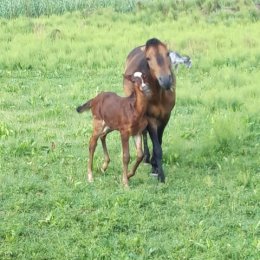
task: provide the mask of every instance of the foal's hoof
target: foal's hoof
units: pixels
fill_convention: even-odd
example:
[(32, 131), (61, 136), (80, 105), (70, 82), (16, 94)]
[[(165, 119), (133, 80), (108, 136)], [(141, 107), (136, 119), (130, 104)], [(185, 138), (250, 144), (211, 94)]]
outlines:
[(130, 189), (129, 188), (128, 180), (127, 182), (123, 181), (123, 188), (126, 190)]
[(102, 166), (100, 169), (103, 174), (104, 174), (107, 168), (106, 166), (106, 168)]
[(93, 176), (88, 175), (88, 178), (87, 179), (89, 183), (93, 183), (94, 179), (93, 180)]

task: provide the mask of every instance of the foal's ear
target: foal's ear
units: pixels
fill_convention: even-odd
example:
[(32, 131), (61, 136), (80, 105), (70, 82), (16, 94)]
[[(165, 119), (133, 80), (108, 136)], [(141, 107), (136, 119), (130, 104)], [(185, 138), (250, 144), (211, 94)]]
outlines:
[(148, 79), (148, 74), (147, 74), (143, 72), (142, 71), (142, 75), (143, 81), (147, 81)]
[(133, 80), (133, 76), (131, 75), (129, 75), (123, 74), (123, 77), (128, 80), (132, 82), (135, 82)]

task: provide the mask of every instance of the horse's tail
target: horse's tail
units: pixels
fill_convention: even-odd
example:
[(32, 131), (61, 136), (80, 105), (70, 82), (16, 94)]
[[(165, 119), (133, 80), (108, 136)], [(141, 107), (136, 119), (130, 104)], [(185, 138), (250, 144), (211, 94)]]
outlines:
[(76, 111), (79, 113), (81, 113), (85, 111), (90, 109), (92, 107), (92, 103), (93, 99), (88, 100), (86, 103), (85, 103), (82, 105), (78, 107), (77, 107)]

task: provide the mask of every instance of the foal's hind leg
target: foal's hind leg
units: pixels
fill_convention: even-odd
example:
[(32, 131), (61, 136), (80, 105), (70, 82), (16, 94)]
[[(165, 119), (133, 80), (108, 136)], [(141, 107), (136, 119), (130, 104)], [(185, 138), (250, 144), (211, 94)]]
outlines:
[(110, 161), (110, 159), (107, 148), (106, 143), (106, 138), (107, 134), (103, 135), (100, 137), (102, 144), (104, 155), (104, 162), (101, 168), (102, 172), (105, 172), (107, 168)]
[(93, 182), (93, 171), (92, 173), (93, 165), (93, 159), (95, 150), (97, 145), (97, 141), (99, 137), (100, 136), (93, 133), (90, 139), (89, 146), (89, 153), (88, 170), (88, 180), (89, 182)]
[(89, 142), (89, 152), (88, 169), (88, 180), (89, 182), (93, 182), (93, 171), (92, 173), (93, 165), (93, 160), (94, 154), (97, 144), (98, 139), (102, 130), (102, 122), (99, 120), (94, 120), (93, 123), (94, 127), (92, 135)]
[(142, 135), (140, 135), (142, 134), (138, 135), (134, 137), (135, 141), (136, 150), (137, 154), (137, 157), (134, 165), (130, 172), (129, 172), (127, 176), (128, 178), (128, 179), (134, 175), (139, 165), (143, 159), (144, 155), (142, 148)]

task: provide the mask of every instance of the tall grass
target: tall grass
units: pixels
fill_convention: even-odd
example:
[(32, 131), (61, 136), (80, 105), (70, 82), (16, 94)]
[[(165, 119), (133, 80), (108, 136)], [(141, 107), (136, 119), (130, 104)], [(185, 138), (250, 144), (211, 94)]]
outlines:
[(45, 0), (0, 0), (0, 17), (11, 18), (19, 16), (39, 17), (41, 15), (61, 14), (78, 10), (84, 11), (87, 14), (97, 9), (109, 7), (118, 12), (131, 12), (144, 9), (160, 10), (162, 13), (167, 14), (172, 12), (174, 17), (178, 17), (178, 12), (191, 12), (195, 9), (200, 9), (205, 14), (207, 14), (218, 11), (223, 10), (230, 15), (235, 12), (240, 11), (243, 9), (250, 9), (253, 15), (257, 15), (254, 4), (257, 0), (252, 1), (248, 0), (241, 1), (237, 0), (230, 0), (226, 1), (218, 0), (211, 1), (205, 0), (195, 0), (173, 1), (165, 0), (167, 1), (154, 0), (150, 1), (146, 0), (138, 1), (140, 0), (127, 0), (123, 1), (119, 0), (61, 0), (57, 1)]
[(76, 1), (68, 0), (51, 1), (49, 0), (20, 0), (14, 1), (0, 0), (0, 16), (8, 18), (16, 17), (21, 15), (26, 16), (33, 17), (37, 17), (41, 15), (62, 14), (66, 12), (70, 12), (78, 10), (86, 10), (87, 12), (95, 10), (100, 8), (111, 7), (119, 11), (125, 12), (132, 11), (137, 1), (135, 0), (120, 1), (118, 0), (97, 0), (99, 1), (91, 0), (74, 0)]

